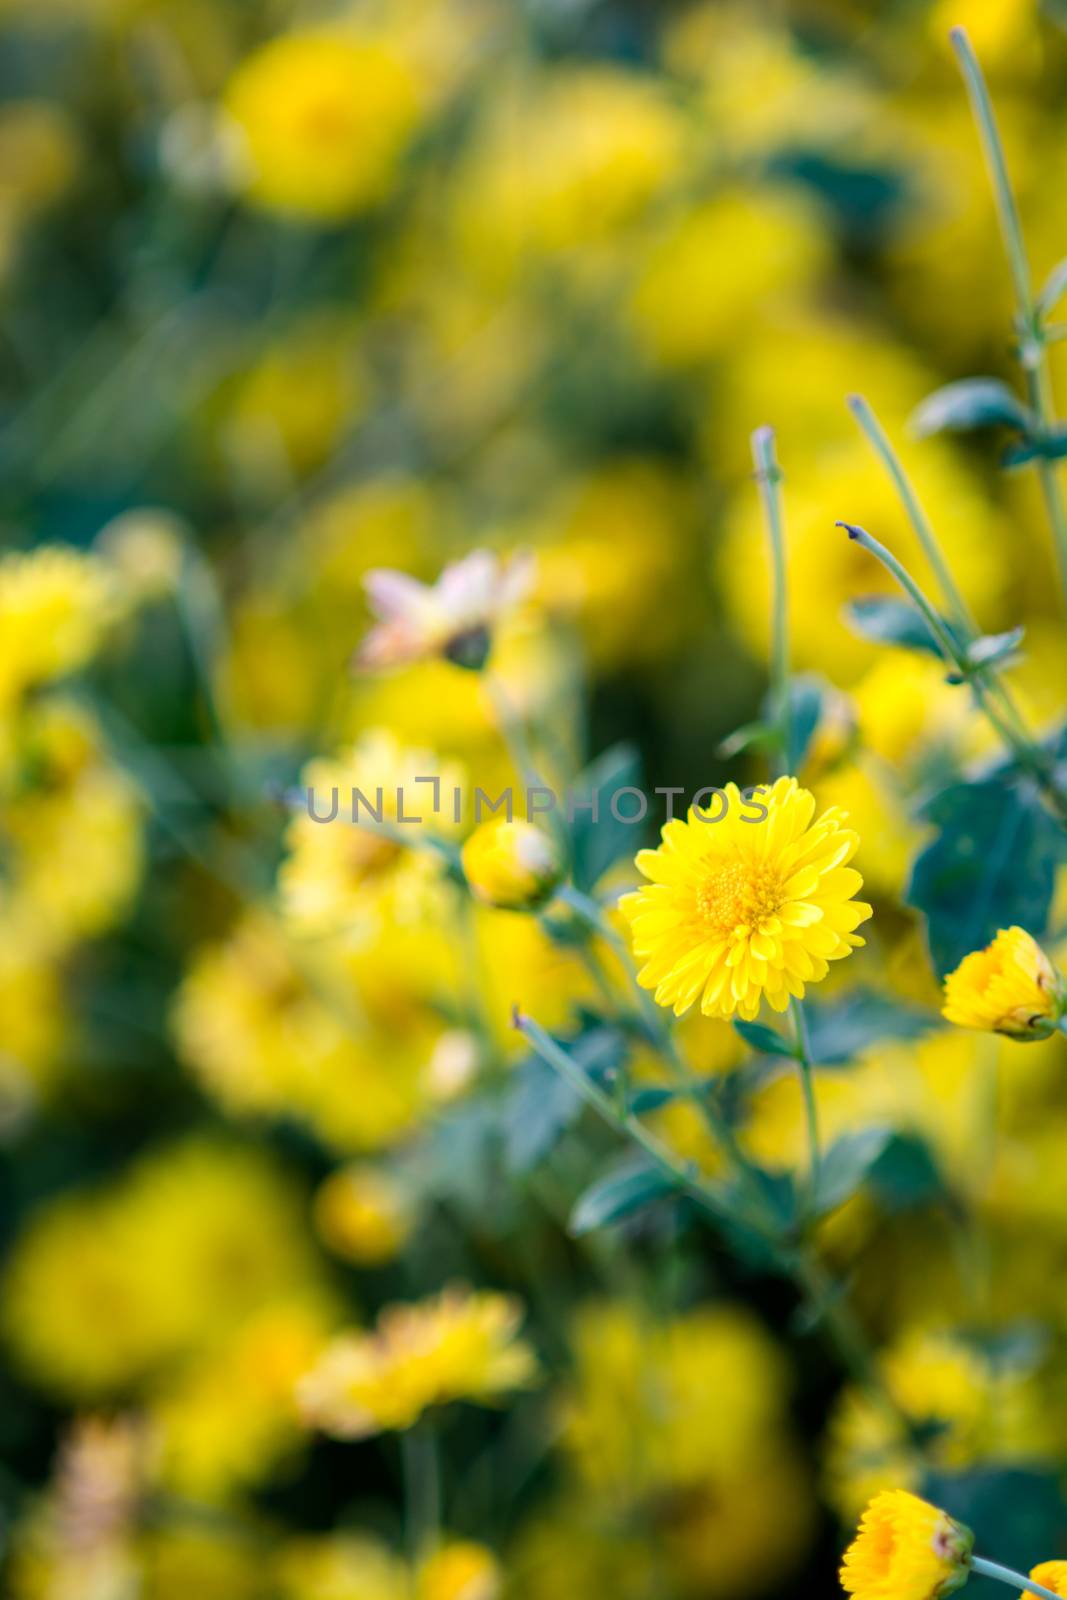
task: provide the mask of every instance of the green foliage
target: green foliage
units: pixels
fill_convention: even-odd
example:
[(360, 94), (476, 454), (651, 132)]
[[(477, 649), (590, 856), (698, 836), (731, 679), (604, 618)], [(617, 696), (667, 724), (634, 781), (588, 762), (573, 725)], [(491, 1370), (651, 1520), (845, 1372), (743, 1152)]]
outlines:
[(845, 617), (853, 631), (873, 643), (893, 645), (941, 656), (941, 648), (926, 621), (912, 605), (892, 597), (872, 597), (850, 601), (845, 609)]
[[(623, 788), (641, 788), (643, 779), (640, 755), (632, 744), (620, 743), (607, 750), (585, 769), (573, 785), (575, 812), (571, 832), (572, 866), (575, 885), (581, 891), (590, 892), (609, 869), (618, 861), (633, 854), (636, 829), (633, 822), (619, 821), (610, 809), (611, 796)], [(595, 797), (596, 801), (596, 820), (585, 804)]]
[(975, 377), (948, 384), (929, 395), (914, 411), (911, 418), (912, 431), (920, 438), (946, 431), (965, 432), (1002, 425), (1029, 435), (1035, 424), (1035, 417), (1004, 382), (992, 377)]
[(1001, 775), (981, 782), (953, 784), (929, 801), (920, 815), (937, 828), (937, 835), (915, 860), (906, 893), (907, 902), (923, 914), (934, 968), (939, 977), (954, 969), (965, 955), (988, 944), (999, 929), (1018, 923), (1039, 939), (1046, 929), (1053, 889), (1058, 840), (1054, 823), (1031, 789)]
[(668, 1194), (677, 1192), (675, 1185), (660, 1166), (629, 1160), (616, 1165), (582, 1194), (573, 1209), (568, 1223), (569, 1231), (578, 1236), (618, 1221)]
[(813, 1208), (818, 1215), (825, 1215), (839, 1208), (863, 1185), (889, 1143), (892, 1131), (887, 1128), (875, 1126), (841, 1136), (831, 1145), (822, 1158)]

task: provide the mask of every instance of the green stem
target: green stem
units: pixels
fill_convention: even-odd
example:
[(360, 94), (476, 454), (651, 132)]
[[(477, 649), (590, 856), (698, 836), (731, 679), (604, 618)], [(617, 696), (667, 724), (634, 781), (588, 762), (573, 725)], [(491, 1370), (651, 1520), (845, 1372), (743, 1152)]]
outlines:
[[(1020, 357), (1026, 378), (1029, 403), (1043, 432), (1054, 421), (1054, 406), (1048, 367), (1047, 345), (1033, 293), (1032, 282), (1017, 206), (1009, 175), (1003, 146), (985, 79), (965, 29), (957, 26), (949, 35), (963, 74), (992, 183), (1000, 228), (1014, 286), (1021, 343)], [(1054, 462), (1040, 457), (1036, 464), (1042, 492), (1053, 535), (1064, 598), (1067, 604), (1067, 515)]]
[[(967, 641), (978, 636), (980, 631), (942, 553), (933, 527), (887, 434), (863, 396), (852, 394), (847, 401), (849, 409), (883, 465), (896, 490), (918, 540), (935, 575), (951, 619), (961, 639)], [(1029, 739), (1025, 726), (1008, 688), (993, 669), (988, 669), (984, 675), (1020, 735)]]
[(774, 430), (769, 427), (761, 427), (752, 434), (751, 443), (755, 472), (771, 551), (772, 571), (772, 632), (770, 674), (773, 715), (778, 737), (778, 759), (776, 776), (789, 770), (792, 759), (791, 715), (788, 670), (788, 623), (787, 582), (780, 488), (781, 472), (776, 459)]
[(847, 398), (848, 408), (882, 463), (895, 487), (909, 519), (934, 574), (953, 620), (964, 633), (976, 634), (978, 630), (942, 553), (932, 526), (898, 457), (884, 429), (863, 396), (854, 393)]
[(408, 1549), (413, 1562), (419, 1562), (438, 1542), (441, 1524), (441, 1477), (436, 1434), (431, 1420), (425, 1418), (401, 1434), (400, 1439)]
[(968, 682), (977, 705), (1021, 766), (1030, 773), (1055, 808), (1061, 820), (1067, 817), (1067, 798), (1061, 792), (1040, 752), (1003, 715), (991, 702), (981, 673), (976, 672), (928, 599), (896, 557), (876, 539), (859, 526), (840, 521), (836, 525), (846, 529), (849, 537), (871, 553), (890, 573), (913, 601), (940, 647), (944, 659)]
[(913, 1437), (913, 1427), (887, 1390), (871, 1354), (864, 1335), (850, 1308), (841, 1300), (817, 1259), (806, 1248), (793, 1246), (778, 1227), (767, 1223), (761, 1215), (743, 1216), (711, 1190), (691, 1165), (684, 1163), (633, 1114), (620, 1107), (540, 1025), (516, 1010), (513, 1023), (544, 1061), (569, 1083), (577, 1095), (623, 1136), (632, 1140), (699, 1208), (721, 1226), (748, 1233), (766, 1248), (778, 1271), (792, 1280), (810, 1305), (815, 1323), (823, 1325), (846, 1371), (879, 1403), (908, 1439)]
[(1009, 1568), (993, 1561), (977, 1556), (971, 1556), (970, 1566), (975, 1573), (1007, 1584), (1025, 1593), (1040, 1597), (1044, 1600), (1061, 1600), (1056, 1592)]
[(808, 1217), (814, 1219), (817, 1209), (821, 1170), (821, 1156), (817, 1105), (814, 1086), (814, 1077), (807, 1023), (802, 1001), (794, 998), (791, 1002), (791, 1012), (794, 1024), (797, 1062), (803, 1095), (809, 1148)]

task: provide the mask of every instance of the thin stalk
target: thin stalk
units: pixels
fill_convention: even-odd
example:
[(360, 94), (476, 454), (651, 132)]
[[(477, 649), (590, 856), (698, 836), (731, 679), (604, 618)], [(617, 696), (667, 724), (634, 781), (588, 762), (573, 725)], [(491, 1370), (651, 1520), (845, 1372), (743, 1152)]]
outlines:
[(1054, 1591), (1029, 1578), (1024, 1576), (1005, 1566), (982, 1557), (972, 1555), (970, 1565), (975, 1573), (1000, 1581), (1026, 1593), (1041, 1597), (1045, 1600), (1061, 1600)]
[[(949, 35), (963, 74), (992, 183), (1001, 233), (1014, 286), (1021, 343), (1020, 358), (1026, 380), (1029, 403), (1043, 432), (1053, 423), (1055, 411), (1048, 365), (1047, 346), (1033, 292), (1031, 275), (1016, 202), (1009, 175), (1003, 146), (985, 79), (966, 31), (958, 26)], [(1036, 463), (1043, 498), (1053, 535), (1062, 589), (1067, 604), (1067, 515), (1054, 462), (1041, 456)]]
[(791, 716), (789, 689), (788, 613), (785, 550), (780, 489), (781, 472), (776, 459), (774, 430), (769, 427), (761, 427), (751, 435), (751, 445), (756, 477), (771, 551), (772, 573), (772, 631), (770, 668), (772, 705), (778, 745), (776, 777), (790, 769), (792, 751)]
[(791, 1002), (791, 1012), (794, 1024), (797, 1065), (803, 1094), (809, 1151), (808, 1203), (807, 1210), (809, 1218), (815, 1218), (821, 1174), (821, 1154), (817, 1105), (814, 1087), (814, 1077), (807, 1023), (802, 1001), (795, 998)]
[(405, 1512), (408, 1548), (413, 1563), (421, 1560), (438, 1542), (441, 1524), (441, 1478), (436, 1435), (432, 1421), (424, 1419), (401, 1434), (401, 1449)]
[[(854, 393), (847, 398), (848, 408), (881, 462), (896, 490), (912, 527), (936, 578), (953, 625), (964, 640), (976, 637), (981, 632), (955, 581), (925, 510), (885, 430), (863, 396)], [(1000, 700), (1005, 711), (1023, 737), (1030, 738), (1008, 687), (991, 667), (984, 675), (990, 687)]]
[(886, 568), (912, 600), (929, 627), (940, 648), (946, 663), (955, 668), (970, 685), (976, 704), (1023, 768), (1029, 771), (1055, 808), (1061, 819), (1067, 818), (1067, 798), (1061, 793), (1039, 751), (1032, 746), (990, 701), (987, 686), (971, 666), (960, 646), (946, 628), (941, 617), (906, 569), (890, 551), (861, 527), (840, 520), (836, 525), (846, 529), (849, 537), (866, 549)]
[(718, 1225), (749, 1234), (766, 1248), (779, 1273), (792, 1280), (814, 1312), (814, 1320), (823, 1325), (847, 1373), (872, 1397), (910, 1440), (915, 1428), (887, 1390), (866, 1341), (863, 1330), (811, 1252), (783, 1237), (781, 1230), (758, 1217), (741, 1216), (709, 1188), (690, 1164), (684, 1163), (634, 1115), (618, 1105), (542, 1027), (516, 1009), (512, 1024), (530, 1043), (539, 1056), (568, 1082), (577, 1095), (623, 1136), (632, 1140), (667, 1177)]

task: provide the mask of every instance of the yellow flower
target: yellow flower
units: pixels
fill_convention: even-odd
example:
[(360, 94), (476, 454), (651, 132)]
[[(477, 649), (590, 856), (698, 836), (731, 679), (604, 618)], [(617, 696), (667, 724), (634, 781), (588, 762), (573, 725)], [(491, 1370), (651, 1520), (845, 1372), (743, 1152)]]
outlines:
[(990, 945), (965, 957), (956, 970), (945, 977), (943, 1016), (961, 1026), (1001, 1033), (1024, 1042), (1050, 1036), (1067, 1006), (1067, 987), (1039, 945), (1023, 928), (1016, 926), (999, 931)]
[(27, 689), (75, 671), (84, 665), (98, 647), (117, 609), (114, 589), (104, 564), (94, 556), (58, 545), (42, 547), (29, 553), (10, 552), (0, 560), (0, 704), (9, 704)]
[(861, 1600), (934, 1600), (961, 1587), (967, 1581), (973, 1534), (935, 1506), (899, 1488), (878, 1494), (863, 1512), (858, 1533), (844, 1555), (840, 1576), (845, 1591)]
[(732, 783), (724, 791), (727, 808), (718, 822), (697, 809), (664, 825), (660, 847), (637, 854), (637, 866), (652, 882), (619, 902), (631, 925), (635, 954), (644, 964), (637, 975), (642, 987), (654, 989), (656, 1001), (681, 1015), (698, 1000), (706, 1016), (755, 1018), (764, 995), (775, 1010), (784, 1012), (791, 996), (802, 998), (807, 983), (823, 979), (829, 961), (843, 958), (865, 942), (853, 931), (872, 914), (869, 906), (852, 898), (863, 883), (859, 873), (846, 865), (858, 846), (858, 836), (844, 826), (847, 814), (832, 806), (813, 822), (816, 799), (786, 776), (747, 801)]
[(422, 95), (410, 65), (386, 43), (326, 30), (294, 33), (270, 40), (238, 67), (225, 94), (225, 109), (243, 137), (242, 179), (249, 198), (266, 209), (323, 222), (335, 222), (365, 209), (387, 193), (401, 155), (419, 119)]
[(334, 1253), (359, 1265), (376, 1266), (393, 1259), (403, 1246), (410, 1233), (413, 1221), (410, 1204), (404, 1192), (385, 1170), (368, 1164), (350, 1164), (331, 1173), (319, 1188), (314, 1200), (314, 1219), (319, 1236)]
[(416, 1600), (497, 1600), (501, 1592), (502, 1576), (496, 1560), (486, 1548), (476, 1543), (456, 1540), (445, 1544), (420, 1565), (416, 1577)]
[(329, 1344), (299, 1387), (305, 1418), (322, 1430), (342, 1438), (360, 1438), (387, 1429), (403, 1430), (413, 1425), (427, 1408), (460, 1399), (491, 1405), (510, 1389), (527, 1387), (536, 1380), (537, 1364), (531, 1348), (516, 1336), (522, 1313), (517, 1301), (501, 1294), (452, 1288), (429, 1300), (385, 1309), (373, 1333), (342, 1335)]
[[(1046, 1588), (1060, 1595), (1067, 1595), (1067, 1560), (1052, 1560), (1033, 1566), (1028, 1576)], [(1026, 1595), (1033, 1599), (1032, 1591), (1026, 1591)]]
[(560, 879), (562, 867), (559, 851), (553, 841), (542, 830), (523, 820), (508, 821), (501, 817), (483, 823), (468, 839), (462, 848), (462, 864), (469, 886), (478, 899), (502, 909), (521, 909), (535, 907), (549, 896)]

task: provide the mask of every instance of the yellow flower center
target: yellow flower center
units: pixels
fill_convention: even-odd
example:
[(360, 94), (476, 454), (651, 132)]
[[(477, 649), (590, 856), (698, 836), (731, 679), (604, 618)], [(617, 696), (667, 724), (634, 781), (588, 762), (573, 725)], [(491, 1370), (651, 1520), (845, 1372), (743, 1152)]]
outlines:
[(699, 915), (709, 930), (723, 936), (739, 928), (748, 929), (758, 928), (765, 920), (776, 915), (781, 908), (782, 893), (779, 875), (772, 868), (736, 862), (712, 868), (697, 891), (696, 899)]

